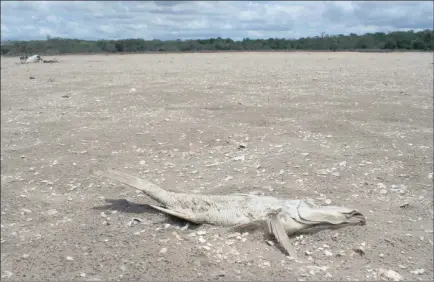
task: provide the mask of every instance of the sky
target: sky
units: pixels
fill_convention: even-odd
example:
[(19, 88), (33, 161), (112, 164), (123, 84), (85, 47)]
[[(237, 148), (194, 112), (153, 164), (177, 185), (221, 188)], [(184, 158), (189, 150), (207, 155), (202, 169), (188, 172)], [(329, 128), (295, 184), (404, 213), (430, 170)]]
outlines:
[(1, 1), (1, 40), (21, 40), (46, 39), (47, 35), (54, 37), (85, 39), (89, 40), (135, 38), (168, 40), (173, 39), (193, 39), (219, 37), (237, 40), (245, 38), (296, 38), (322, 35), (322, 33), (331, 35), (352, 33), (361, 34), (371, 32), (383, 32), (414, 29), (412, 30), (433, 29), (433, 1), (257, 1), (123, 1)]

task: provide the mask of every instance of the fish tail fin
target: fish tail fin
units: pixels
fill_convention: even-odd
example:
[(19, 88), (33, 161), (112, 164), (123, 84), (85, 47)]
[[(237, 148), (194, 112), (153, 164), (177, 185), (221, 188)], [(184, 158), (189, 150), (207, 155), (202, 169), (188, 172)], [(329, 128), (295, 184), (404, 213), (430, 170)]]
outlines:
[(106, 171), (102, 171), (98, 170), (93, 172), (94, 175), (106, 177), (142, 191), (143, 192), (152, 198), (165, 205), (170, 204), (172, 197), (173, 192), (170, 192), (163, 189), (156, 185), (151, 182), (136, 176), (131, 175), (123, 171), (115, 169), (107, 169)]

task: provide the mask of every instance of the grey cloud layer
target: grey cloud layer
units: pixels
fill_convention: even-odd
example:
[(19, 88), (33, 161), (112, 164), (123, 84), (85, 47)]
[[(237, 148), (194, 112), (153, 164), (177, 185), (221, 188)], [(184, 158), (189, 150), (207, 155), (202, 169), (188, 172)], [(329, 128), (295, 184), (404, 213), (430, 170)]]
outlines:
[(239, 39), (244, 37), (257, 38), (279, 37), (292, 38), (320, 35), (323, 31), (328, 34), (351, 33), (433, 28), (433, 5), (432, 1), (420, 2), (384, 2), (334, 2), (330, 1), (318, 2), (277, 2), (265, 1), (221, 2), (178, 1), (134, 2), (83, 2), (51, 1), (15, 2), (1, 2), (1, 27), (2, 39), (44, 39), (47, 34), (56, 37), (95, 39), (142, 38), (149, 39), (178, 39), (220, 37)]

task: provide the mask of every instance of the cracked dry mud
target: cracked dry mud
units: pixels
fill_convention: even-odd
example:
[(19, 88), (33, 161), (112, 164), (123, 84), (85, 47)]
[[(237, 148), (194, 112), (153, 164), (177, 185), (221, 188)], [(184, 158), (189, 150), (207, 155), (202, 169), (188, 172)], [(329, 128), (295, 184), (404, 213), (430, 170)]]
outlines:
[[(303, 280), (429, 280), (433, 278), (433, 58), (431, 53), (221, 53), (217, 54), (171, 54), (58, 56), (60, 63), (17, 65), (17, 58), (1, 58), (1, 280), (29, 281), (42, 280)], [(368, 225), (344, 228), (290, 239), (299, 256), (308, 262), (299, 263), (288, 258), (278, 249), (273, 240), (260, 233), (234, 234), (223, 228), (188, 225), (151, 210), (145, 205), (152, 200), (132, 189), (91, 175), (90, 169), (121, 168), (155, 182), (168, 190), (198, 193), (259, 193), (289, 198), (312, 198), (321, 204), (333, 204), (357, 208), (366, 214)]]

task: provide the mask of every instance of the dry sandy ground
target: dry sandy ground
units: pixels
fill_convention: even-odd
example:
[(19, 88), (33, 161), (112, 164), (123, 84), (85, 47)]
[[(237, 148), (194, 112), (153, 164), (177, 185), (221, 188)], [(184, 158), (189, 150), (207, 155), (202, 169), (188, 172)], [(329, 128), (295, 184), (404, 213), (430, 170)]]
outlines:
[[(399, 278), (429, 280), (433, 278), (433, 57), (430, 53), (382, 54), (340, 53), (222, 53), (208, 54), (115, 55), (61, 56), (58, 64), (17, 65), (18, 58), (1, 58), (1, 268), (2, 280), (230, 280), (371, 280)], [(290, 198), (313, 198), (318, 202), (357, 208), (367, 215), (367, 225), (339, 229), (290, 239), (304, 263), (293, 261), (265, 240), (261, 232), (233, 236), (225, 229), (206, 225), (181, 229), (186, 224), (150, 210), (145, 204), (153, 201), (133, 189), (92, 175), (91, 169), (122, 168), (155, 182), (168, 190), (199, 193), (261, 192), (267, 195)], [(141, 222), (127, 226), (133, 218), (140, 218)]]

